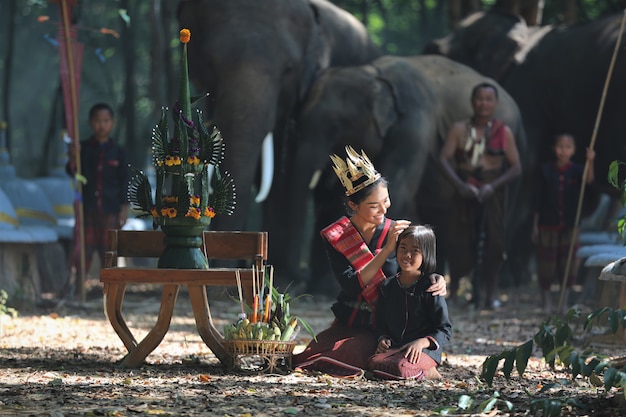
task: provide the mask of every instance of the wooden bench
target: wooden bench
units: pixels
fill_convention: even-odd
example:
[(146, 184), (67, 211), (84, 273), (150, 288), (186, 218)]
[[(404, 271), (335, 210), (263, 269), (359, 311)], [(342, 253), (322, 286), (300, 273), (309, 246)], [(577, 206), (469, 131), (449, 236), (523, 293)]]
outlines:
[[(213, 324), (206, 290), (206, 286), (236, 286), (236, 271), (240, 271), (242, 285), (247, 303), (252, 304), (253, 267), (258, 271), (263, 270), (267, 257), (267, 232), (239, 232), (205, 231), (203, 235), (203, 250), (210, 264), (214, 260), (246, 260), (246, 267), (240, 268), (178, 269), (119, 266), (119, 257), (132, 258), (159, 258), (164, 248), (163, 239), (165, 235), (160, 231), (135, 231), (109, 230), (109, 250), (105, 254), (104, 265), (100, 272), (100, 280), (104, 285), (104, 307), (107, 318), (129, 352), (121, 361), (122, 366), (133, 368), (140, 366), (148, 355), (160, 344), (169, 328), (175, 303), (181, 285), (185, 285), (188, 289), (190, 300), (199, 334), (204, 342), (225, 366), (231, 367), (233, 359), (222, 345), (223, 337)], [(163, 286), (161, 304), (155, 325), (143, 339), (138, 343), (123, 318), (122, 309), (123, 298), (128, 284), (158, 284)]]

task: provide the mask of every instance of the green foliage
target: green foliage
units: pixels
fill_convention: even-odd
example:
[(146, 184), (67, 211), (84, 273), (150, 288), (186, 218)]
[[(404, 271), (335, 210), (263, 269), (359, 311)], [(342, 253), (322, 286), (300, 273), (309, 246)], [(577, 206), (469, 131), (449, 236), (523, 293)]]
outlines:
[(581, 408), (580, 404), (577, 403), (574, 399), (567, 397), (563, 397), (561, 398), (553, 398), (541, 399), (533, 400), (530, 405), (530, 409), (531, 415), (536, 416), (540, 412), (542, 417), (557, 417), (561, 416), (563, 406), (574, 406)]
[(13, 308), (7, 306), (8, 296), (7, 292), (3, 289), (0, 289), (0, 316), (4, 315), (8, 315), (15, 318), (18, 314), (17, 310)]
[[(581, 376), (594, 386), (603, 386), (606, 391), (610, 391), (614, 387), (620, 387), (626, 399), (626, 365), (619, 369), (605, 356), (599, 355), (588, 349), (578, 352), (571, 343), (573, 334), (570, 323), (574, 319), (581, 318), (581, 313), (577, 310), (571, 309), (564, 319), (554, 316), (541, 324), (540, 328), (533, 338), (513, 349), (507, 350), (487, 357), (482, 366), (481, 376), (490, 387), (500, 363), (504, 359), (502, 370), (505, 379), (509, 380), (515, 363), (518, 374), (522, 377), (535, 346), (540, 349), (545, 362), (553, 369), (559, 364), (570, 373), (571, 379)], [(619, 329), (619, 325), (626, 329), (626, 308), (616, 309), (606, 307), (595, 311), (586, 316), (583, 328), (586, 331), (591, 329), (594, 324), (604, 323), (603, 319), (605, 315), (609, 329), (613, 334)], [(531, 404), (531, 414), (535, 416), (538, 411), (545, 417), (560, 416), (563, 406), (578, 406), (572, 398), (549, 398), (534, 400)], [(557, 384), (545, 384), (541, 392), (546, 391)]]
[[(619, 161), (613, 161), (609, 167), (608, 176), (608, 180), (609, 184), (618, 189), (620, 193), (620, 201), (623, 207), (626, 208), (626, 179), (623, 179), (620, 181), (619, 175), (621, 167), (626, 165), (626, 163)], [(618, 232), (622, 237), (623, 242), (626, 246), (626, 209), (622, 214), (621, 218), (617, 219), (617, 228)]]

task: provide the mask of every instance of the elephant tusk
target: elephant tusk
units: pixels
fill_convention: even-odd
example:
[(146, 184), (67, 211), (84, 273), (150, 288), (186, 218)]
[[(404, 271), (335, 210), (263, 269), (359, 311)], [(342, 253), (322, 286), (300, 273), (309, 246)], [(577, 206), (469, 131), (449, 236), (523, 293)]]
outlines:
[(321, 176), (321, 169), (317, 169), (312, 175), (308, 186), (309, 190), (312, 190), (316, 188), (318, 183)]
[(255, 199), (255, 203), (261, 203), (266, 199), (270, 191), (273, 179), (274, 165), (273, 135), (273, 133), (269, 132), (263, 141), (262, 150), (262, 168), (260, 189)]
[(211, 181), (215, 168), (212, 164), (209, 164), (207, 168), (206, 180), (209, 185), (208, 191), (209, 189), (209, 194), (211, 194), (213, 193), (213, 189), (210, 184), (211, 184)]

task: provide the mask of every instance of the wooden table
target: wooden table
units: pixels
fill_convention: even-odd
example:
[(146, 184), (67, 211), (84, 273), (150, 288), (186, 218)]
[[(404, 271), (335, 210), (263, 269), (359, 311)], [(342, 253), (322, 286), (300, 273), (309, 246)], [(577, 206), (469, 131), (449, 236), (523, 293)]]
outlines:
[[(113, 268), (101, 269), (100, 279), (104, 284), (104, 307), (107, 318), (129, 352), (121, 362), (122, 366), (132, 368), (139, 367), (150, 353), (156, 349), (169, 329), (180, 286), (185, 285), (188, 289), (190, 301), (199, 335), (207, 346), (226, 367), (233, 367), (233, 358), (222, 345), (223, 337), (213, 324), (206, 289), (207, 285), (214, 285), (223, 279), (225, 285), (231, 285), (235, 270), (228, 268), (201, 270), (181, 270), (150, 268)], [(139, 343), (128, 327), (122, 313), (122, 306), (127, 284), (152, 284), (156, 282), (163, 285), (161, 301), (158, 316), (154, 325), (147, 335)], [(240, 270), (241, 280), (249, 286), (252, 281), (252, 273), (248, 270)]]

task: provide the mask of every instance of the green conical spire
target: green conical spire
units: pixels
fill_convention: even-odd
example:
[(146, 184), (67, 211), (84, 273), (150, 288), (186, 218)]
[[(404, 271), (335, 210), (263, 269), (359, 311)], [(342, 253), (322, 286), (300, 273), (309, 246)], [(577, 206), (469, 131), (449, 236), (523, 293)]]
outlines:
[(192, 115), (191, 114), (190, 91), (188, 73), (187, 50), (187, 44), (190, 40), (191, 34), (188, 29), (182, 29), (180, 32), (180, 42), (183, 43), (183, 48), (181, 60), (181, 68), (178, 103), (179, 107), (182, 111), (184, 116), (187, 120), (191, 120)]

